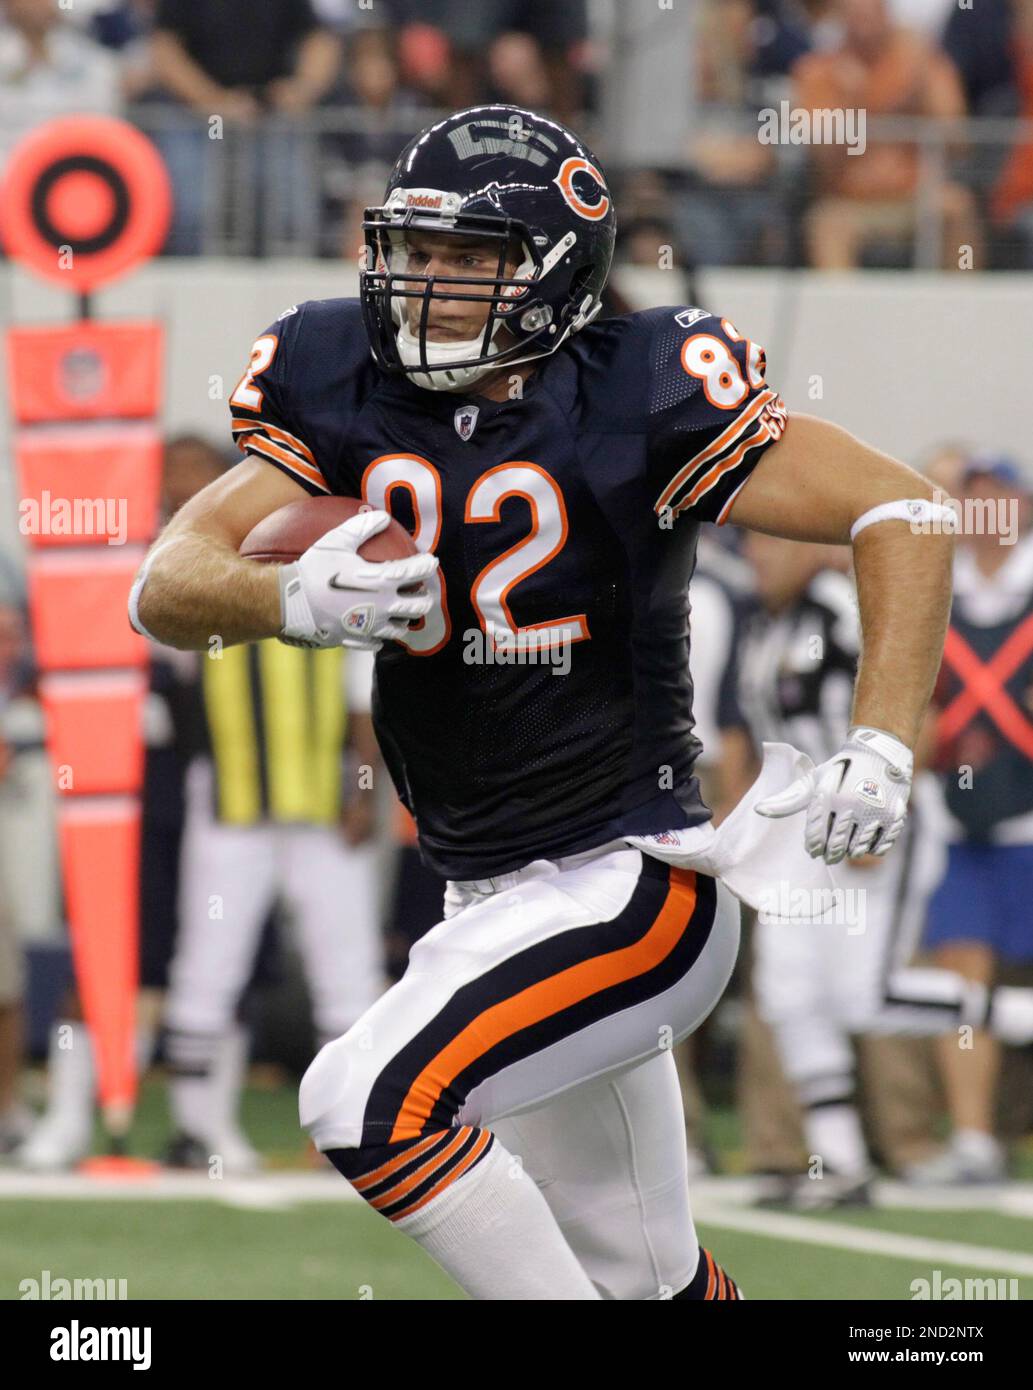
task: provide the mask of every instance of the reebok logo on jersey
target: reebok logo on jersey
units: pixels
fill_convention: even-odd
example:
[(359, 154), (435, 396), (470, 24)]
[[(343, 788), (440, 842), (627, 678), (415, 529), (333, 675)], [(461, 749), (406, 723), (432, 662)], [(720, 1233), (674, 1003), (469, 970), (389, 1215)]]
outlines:
[(687, 328), (704, 318), (710, 317), (710, 312), (702, 308), (683, 309), (674, 315), (675, 320), (682, 328)]

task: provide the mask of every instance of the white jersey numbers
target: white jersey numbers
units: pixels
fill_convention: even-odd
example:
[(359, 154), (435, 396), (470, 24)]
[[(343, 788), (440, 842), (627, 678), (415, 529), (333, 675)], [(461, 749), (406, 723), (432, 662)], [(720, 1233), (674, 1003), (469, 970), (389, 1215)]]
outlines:
[[(391, 496), (396, 489), (403, 489), (410, 497), (415, 524), (414, 541), (419, 552), (432, 552), (436, 549), (441, 529), (441, 481), (439, 471), (420, 455), (392, 454), (377, 459), (367, 468), (362, 481), (363, 500), (376, 508), (391, 512)], [(429, 582), (437, 600), (429, 613), (411, 628), (410, 636), (400, 641), (413, 654), (428, 655), (439, 650), (448, 642), (451, 630), (444, 576), (439, 568)]]
[(271, 365), (278, 347), (278, 338), (271, 334), (266, 334), (256, 340), (253, 346), (248, 368), (230, 397), (230, 404), (253, 411), (260, 411), (264, 395), (254, 384), (254, 378), (260, 375)]
[(527, 462), (511, 462), (493, 468), (479, 478), (468, 496), (465, 517), (468, 522), (499, 522), (502, 501), (511, 497), (522, 497), (530, 507), (531, 531), (527, 536), (484, 568), (473, 583), (471, 598), (483, 630), (495, 640), (502, 634), (516, 650), (536, 649), (585, 639), (589, 636), (585, 614), (551, 620), (526, 627), (516, 626), (507, 603), (508, 594), (520, 581), (552, 560), (566, 544), (568, 526), (563, 496), (557, 483), (537, 465)]
[[(565, 546), (568, 530), (566, 509), (559, 485), (543, 470), (531, 462), (508, 462), (491, 469), (475, 481), (467, 497), (464, 518), (467, 523), (499, 523), (502, 503), (513, 496), (526, 500), (530, 513), (530, 533), (483, 568), (472, 584), (471, 601), (483, 631), (498, 645), (503, 641), (512, 649), (535, 649), (589, 638), (585, 614), (553, 619), (522, 628), (515, 623), (509, 607), (509, 597), (522, 580), (549, 563)], [(398, 487), (408, 492), (415, 521), (414, 541), (420, 551), (434, 551), (439, 541), (442, 521), (440, 473), (432, 463), (417, 455), (393, 454), (380, 457), (366, 469), (362, 484), (363, 501), (390, 512), (392, 495)], [(439, 569), (432, 582), (437, 588), (437, 602), (428, 615), (402, 644), (415, 655), (428, 655), (439, 650), (449, 641), (451, 626), (444, 578)]]
[(743, 377), (738, 363), (726, 344), (719, 338), (710, 334), (696, 334), (682, 345), (681, 360), (685, 372), (702, 380), (705, 394), (712, 405), (725, 409), (732, 409), (742, 405), (749, 393), (749, 388)]

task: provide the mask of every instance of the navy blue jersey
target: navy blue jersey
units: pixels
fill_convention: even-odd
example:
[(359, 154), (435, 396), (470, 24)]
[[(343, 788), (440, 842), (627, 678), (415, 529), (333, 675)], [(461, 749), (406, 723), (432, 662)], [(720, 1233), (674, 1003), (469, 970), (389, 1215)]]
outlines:
[(662, 308), (590, 325), (538, 368), (506, 401), (425, 390), (377, 368), (371, 359), (357, 300), (330, 300), (289, 309), (256, 343), (248, 372), (232, 396), (234, 431), (242, 448), (281, 468), (311, 493), (355, 496), (391, 511), (440, 562), (435, 607), (404, 645), (388, 641), (377, 658), (374, 719), (386, 761), (401, 798), (415, 816), (423, 857), (442, 877), (466, 880), (506, 872), (537, 858), (571, 855), (621, 837), (695, 825), (709, 819), (692, 770), (700, 745), (693, 733), (687, 598), (699, 521), (720, 521), (763, 452), (784, 431), (785, 405), (765, 383), (762, 349), (704, 310)]

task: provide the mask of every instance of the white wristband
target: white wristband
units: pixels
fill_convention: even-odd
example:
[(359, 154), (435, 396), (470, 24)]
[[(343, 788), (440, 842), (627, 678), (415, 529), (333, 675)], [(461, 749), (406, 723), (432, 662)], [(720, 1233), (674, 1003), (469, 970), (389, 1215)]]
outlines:
[(851, 726), (848, 731), (848, 742), (857, 741), (877, 752), (891, 764), (906, 769), (909, 777), (913, 774), (914, 757), (912, 751), (898, 738), (887, 731), (870, 726)]
[(304, 591), (296, 562), (279, 567), (278, 576), (281, 605), (281, 638), (310, 640), (316, 636), (315, 623), (310, 604)]
[(167, 547), (167, 543), (157, 547), (146, 556), (134, 579), (128, 599), (128, 615), (131, 626), (141, 635), (156, 643), (160, 640), (146, 629), (139, 617), (139, 602), (151, 565), (158, 554)]
[(850, 531), (851, 542), (866, 526), (889, 520), (901, 520), (910, 523), (913, 530), (935, 526), (947, 534), (953, 533), (957, 528), (957, 515), (950, 507), (924, 499), (901, 499), (876, 505), (861, 515), (853, 524)]

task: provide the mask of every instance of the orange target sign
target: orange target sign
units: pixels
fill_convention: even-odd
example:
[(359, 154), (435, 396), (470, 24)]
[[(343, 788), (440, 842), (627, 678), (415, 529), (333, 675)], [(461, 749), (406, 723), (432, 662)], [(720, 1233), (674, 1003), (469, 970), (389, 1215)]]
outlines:
[(42, 276), (83, 294), (124, 274), (160, 250), (166, 236), (171, 210), (170, 184), (163, 160), (150, 140), (127, 122), (104, 116), (79, 116), (51, 121), (31, 132), (12, 151), (0, 187), (0, 238), (8, 255)]

